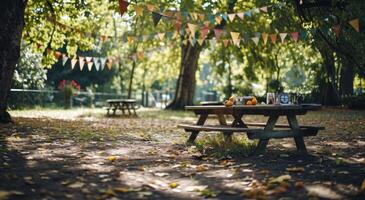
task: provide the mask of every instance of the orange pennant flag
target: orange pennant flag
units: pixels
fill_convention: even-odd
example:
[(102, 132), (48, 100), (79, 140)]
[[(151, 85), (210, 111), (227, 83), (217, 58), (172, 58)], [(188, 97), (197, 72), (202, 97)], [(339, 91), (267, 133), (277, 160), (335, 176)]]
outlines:
[(291, 35), (292, 39), (296, 42), (298, 41), (299, 37), (299, 32), (292, 32)]
[(287, 35), (287, 33), (279, 33), (279, 35), (281, 39), (281, 40), (283, 44)]
[(55, 50), (54, 55), (57, 60), (61, 57), (62, 53), (60, 51), (56, 51)]
[(355, 19), (348, 22), (357, 32), (360, 32), (359, 21), (359, 19)]
[(224, 47), (227, 47), (229, 43), (229, 40), (225, 39), (226, 40), (223, 40)]
[(113, 62), (114, 61), (110, 58), (108, 58), (108, 62), (107, 60), (106, 64), (109, 70), (111, 70)]
[(277, 39), (277, 34), (270, 34), (270, 38), (272, 43), (276, 43)]
[(339, 37), (341, 30), (341, 28), (339, 24), (338, 25), (334, 25), (332, 28), (332, 31), (335, 33), (336, 37)]
[(233, 22), (235, 18), (236, 14), (232, 13), (234, 14), (228, 14), (228, 16), (231, 22)]
[(106, 42), (108, 38), (106, 35), (101, 35), (100, 38), (101, 36), (101, 40), (102, 42)]
[(119, 0), (119, 10), (122, 17), (125, 12), (126, 12), (129, 5), (129, 2), (123, 0)]
[(200, 14), (198, 15), (200, 20), (203, 21), (205, 20), (205, 15), (204, 14)]
[(147, 10), (151, 12), (153, 12), (155, 9), (154, 5), (150, 4), (147, 4)]
[(268, 40), (268, 36), (270, 36), (266, 33), (262, 33), (262, 38), (265, 46), (267, 42)]
[(218, 15), (215, 19), (215, 20), (217, 24), (221, 24), (222, 20), (223, 19), (219, 16)]

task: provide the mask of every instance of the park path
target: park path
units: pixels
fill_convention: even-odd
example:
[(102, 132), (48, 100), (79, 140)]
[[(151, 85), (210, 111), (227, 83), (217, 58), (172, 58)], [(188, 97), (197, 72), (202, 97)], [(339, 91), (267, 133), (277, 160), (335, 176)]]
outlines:
[(365, 155), (364, 112), (340, 111), (333, 116), (333, 109), (311, 114), (307, 118), (299, 119), (309, 123), (320, 121), (328, 129), (316, 137), (306, 139), (311, 154), (307, 156), (295, 154), (294, 142), (290, 140), (282, 140), (272, 142), (267, 153), (263, 155), (244, 157), (214, 157), (198, 151), (193, 147), (187, 147), (183, 143), (187, 135), (181, 130), (176, 129), (176, 124), (185, 121), (194, 121), (194, 116), (157, 111), (142, 113), (140, 118), (106, 118), (98, 112), (81, 110), (75, 111), (32, 112), (32, 116), (25, 112), (15, 113), (15, 125), (0, 125), (0, 199), (85, 199), (234, 199), (251, 198), (274, 199), (284, 198), (305, 199), (311, 196), (332, 199), (360, 199), (364, 197), (364, 192), (360, 188), (365, 176)]

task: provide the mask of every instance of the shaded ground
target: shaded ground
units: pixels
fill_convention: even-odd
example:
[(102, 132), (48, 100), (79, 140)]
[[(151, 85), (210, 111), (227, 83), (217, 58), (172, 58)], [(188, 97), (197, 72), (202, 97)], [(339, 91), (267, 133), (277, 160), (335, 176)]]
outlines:
[[(251, 198), (274, 199), (286, 198), (293, 199), (323, 198), (336, 199), (364, 199), (365, 191), (360, 189), (365, 177), (365, 111), (353, 111), (341, 109), (324, 109), (318, 112), (312, 112), (298, 119), (303, 124), (320, 124), (326, 127), (319, 135), (305, 140), (310, 155), (305, 156), (295, 154), (295, 143), (291, 139), (271, 141), (267, 153), (257, 156), (213, 157), (197, 151), (195, 147), (188, 147), (183, 144), (188, 135), (175, 127), (178, 123), (197, 120), (189, 113), (148, 110), (139, 112), (140, 118), (130, 117), (105, 118), (103, 110), (84, 110), (67, 111), (60, 110), (28, 111), (13, 111), (15, 124), (7, 125), (0, 125), (0, 199), (173, 199), (236, 199)], [(265, 121), (264, 117), (249, 117), (247, 121)], [(198, 137), (202, 140), (209, 136), (203, 134)]]

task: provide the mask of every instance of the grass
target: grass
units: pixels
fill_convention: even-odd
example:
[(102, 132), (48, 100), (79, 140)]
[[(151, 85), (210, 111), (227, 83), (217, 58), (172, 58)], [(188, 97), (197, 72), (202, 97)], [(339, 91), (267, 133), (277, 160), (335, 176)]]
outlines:
[(232, 140), (230, 141), (226, 141), (224, 140), (224, 136), (221, 135), (223, 134), (213, 135), (206, 136), (196, 142), (196, 146), (198, 150), (205, 154), (211, 155), (215, 157), (224, 157), (228, 156), (235, 157), (240, 157), (244, 156), (247, 157), (253, 154), (254, 150), (257, 145), (257, 141), (250, 141), (244, 136), (232, 136)]

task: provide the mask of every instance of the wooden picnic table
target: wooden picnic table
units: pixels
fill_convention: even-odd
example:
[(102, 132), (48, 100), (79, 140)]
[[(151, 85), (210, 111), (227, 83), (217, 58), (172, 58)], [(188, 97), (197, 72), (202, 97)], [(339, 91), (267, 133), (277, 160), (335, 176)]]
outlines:
[(136, 109), (138, 109), (137, 100), (135, 99), (108, 99), (107, 102), (110, 105), (106, 108), (107, 110), (107, 115), (109, 115), (110, 110), (113, 110), (113, 115), (115, 115), (117, 110), (121, 110), (124, 116), (126, 110), (127, 111), (130, 116), (132, 114), (131, 110), (133, 110), (133, 114), (137, 116)]
[[(246, 132), (249, 139), (259, 139), (257, 150), (259, 152), (265, 151), (268, 141), (273, 138), (294, 138), (298, 152), (307, 152), (303, 137), (310, 136), (315, 136), (319, 130), (323, 130), (325, 127), (317, 126), (300, 126), (297, 119), (296, 115), (305, 115), (308, 111), (320, 109), (320, 105), (312, 104), (309, 105), (236, 105), (232, 107), (226, 107), (223, 105), (190, 106), (185, 106), (186, 110), (192, 111), (199, 116), (197, 123), (193, 125), (189, 124), (181, 124), (177, 126), (184, 129), (188, 132), (192, 132), (187, 143), (193, 143), (200, 131), (215, 131), (222, 132), (224, 135), (226, 140), (231, 140), (231, 137), (234, 132)], [(266, 123), (250, 123), (244, 122), (242, 118), (245, 115), (259, 115), (268, 116), (268, 119)], [(215, 115), (218, 119), (219, 125), (206, 125), (205, 123), (209, 115)], [(278, 116), (286, 116), (289, 124), (277, 124)], [(229, 115), (233, 117), (233, 122), (229, 124), (226, 120), (225, 115)]]

